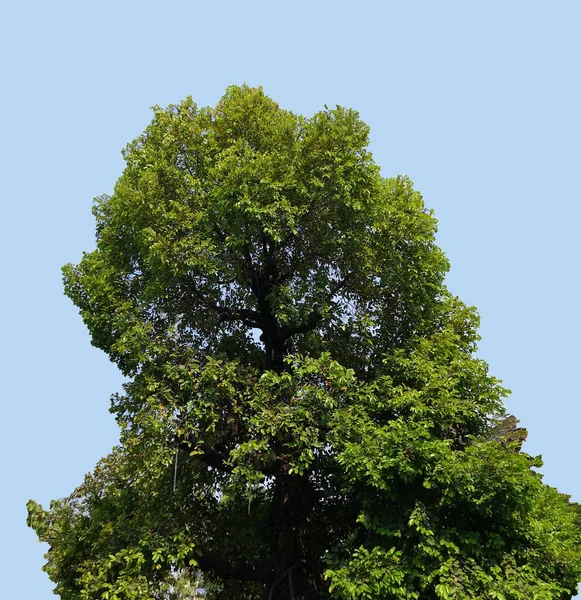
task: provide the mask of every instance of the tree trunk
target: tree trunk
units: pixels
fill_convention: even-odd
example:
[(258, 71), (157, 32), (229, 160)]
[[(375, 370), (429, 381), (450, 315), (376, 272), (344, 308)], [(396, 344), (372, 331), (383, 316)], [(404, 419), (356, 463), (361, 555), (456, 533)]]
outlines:
[(276, 481), (270, 519), (272, 534), (271, 555), (275, 582), (265, 597), (270, 600), (316, 600), (318, 573), (310, 573), (305, 554), (304, 541), (301, 536), (307, 519), (313, 508), (314, 496), (307, 476), (291, 476), (286, 473), (280, 473)]
[[(316, 582), (319, 573), (309, 573), (302, 545), (301, 533), (314, 504), (315, 498), (307, 474), (301, 477), (288, 475), (288, 467), (282, 463), (275, 476), (274, 493), (270, 509), (269, 522), (271, 534), (271, 559), (274, 583), (265, 592), (264, 600), (314, 600), (318, 599)], [(265, 367), (281, 374), (284, 369), (284, 363), (287, 353), (287, 335), (282, 332), (265, 292), (257, 295), (261, 320), (262, 335), (260, 337), (265, 349)], [(284, 456), (284, 449), (282, 447), (274, 449), (278, 456)], [(266, 291), (270, 292), (270, 285)]]

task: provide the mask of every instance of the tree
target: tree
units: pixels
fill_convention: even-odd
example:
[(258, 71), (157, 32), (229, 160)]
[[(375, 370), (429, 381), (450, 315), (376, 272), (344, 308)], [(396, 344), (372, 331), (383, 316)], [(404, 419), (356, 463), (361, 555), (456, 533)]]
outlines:
[(113, 396), (111, 409), (121, 429), (120, 443), (68, 498), (51, 503), (49, 511), (29, 502), (29, 523), (50, 546), (46, 568), (63, 600), (168, 598), (179, 593), (173, 582), (202, 574), (208, 598), (249, 599), (422, 599), (449, 598), (564, 599), (572, 596), (581, 577), (580, 533), (568, 497), (543, 484), (536, 470), (541, 462), (519, 450), (525, 436), (514, 434), (502, 405), (507, 392), (474, 354), (478, 340), (476, 312), (450, 295), (443, 282), (449, 263), (435, 243), (436, 221), (407, 177), (383, 178), (367, 149), (368, 128), (351, 109), (326, 109), (309, 119), (282, 109), (259, 89), (230, 87), (215, 109), (197, 107), (191, 99), (165, 109), (155, 108), (152, 124), (124, 150), (126, 167), (112, 194), (95, 201), (97, 248), (75, 265), (64, 266), (65, 291), (78, 307), (97, 347), (105, 351), (129, 380), (123, 394)]

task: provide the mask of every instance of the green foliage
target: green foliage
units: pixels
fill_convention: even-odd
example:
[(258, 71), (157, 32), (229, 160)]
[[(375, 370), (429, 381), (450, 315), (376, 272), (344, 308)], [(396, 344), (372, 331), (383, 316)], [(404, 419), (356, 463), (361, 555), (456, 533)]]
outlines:
[(489, 599), (570, 599), (581, 577), (579, 511), (534, 472), (540, 461), (520, 451), (526, 433), (504, 414), (505, 390), (476, 357), (478, 315), (449, 294), (442, 282), (449, 264), (435, 244), (436, 221), (406, 177), (383, 179), (367, 148), (368, 128), (353, 111), (337, 107), (307, 119), (283, 110), (258, 89), (231, 87), (215, 109), (197, 107), (190, 99), (166, 109), (155, 108), (152, 124), (123, 152), (127, 165), (112, 194), (95, 200), (97, 249), (64, 269), (65, 290), (78, 307), (96, 346), (105, 351), (129, 379), (122, 394), (113, 396), (111, 409), (121, 429), (121, 443), (68, 498), (52, 503), (48, 512), (30, 501), (29, 523), (50, 547), (46, 569), (63, 600), (126, 600), (192, 597), (200, 571), (208, 598)]

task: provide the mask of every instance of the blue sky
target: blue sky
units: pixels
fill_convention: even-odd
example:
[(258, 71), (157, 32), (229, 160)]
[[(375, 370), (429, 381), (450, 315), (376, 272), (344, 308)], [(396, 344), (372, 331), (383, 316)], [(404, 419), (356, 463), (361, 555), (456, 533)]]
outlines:
[(408, 173), (440, 221), (439, 241), (452, 263), (448, 286), (467, 303), (478, 306), (482, 318), (480, 355), (514, 393), (507, 405), (529, 430), (528, 453), (543, 454), (545, 481), (581, 501), (577, 464), (581, 456), (577, 433), (581, 409), (579, 402), (578, 238), (581, 208), (575, 178), (579, 170), (581, 132), (579, 74), (581, 4), (571, 1), (392, 1), (196, 2), (5, 2), (0, 9), (1, 119), (0, 167), (2, 287), (0, 299), (3, 321), (0, 462), (2, 475), (0, 570), (5, 598), (51, 599), (52, 584), (41, 570), (45, 549), (25, 525), (25, 502), (31, 497), (43, 503), (68, 494), (117, 440), (117, 428), (108, 412), (109, 396), (120, 388), (121, 377), (101, 352), (93, 348), (74, 306), (63, 296), (59, 267), (93, 248), (92, 197), (110, 192), (123, 167), (120, 149), (148, 125), (151, 105), (165, 105), (191, 95), (200, 105), (214, 105), (229, 84), (259, 85), (284, 107), (308, 116), (326, 105), (355, 107), (371, 128), (372, 151), (385, 176)]

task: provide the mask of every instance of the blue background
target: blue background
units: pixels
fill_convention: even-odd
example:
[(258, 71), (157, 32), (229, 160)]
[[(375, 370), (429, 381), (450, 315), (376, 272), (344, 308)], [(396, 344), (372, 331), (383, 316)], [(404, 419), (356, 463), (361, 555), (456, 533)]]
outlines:
[(191, 94), (200, 105), (214, 105), (230, 84), (260, 85), (284, 107), (306, 115), (335, 104), (356, 108), (371, 127), (372, 150), (385, 176), (408, 173), (440, 221), (439, 242), (452, 262), (448, 287), (482, 314), (480, 355), (514, 393), (507, 405), (530, 431), (526, 451), (544, 456), (545, 481), (581, 502), (581, 483), (577, 477), (579, 404), (579, 288), (578, 275), (580, 95), (579, 75), (581, 3), (558, 1), (391, 1), (197, 2), (67, 2), (5, 2), (0, 9), (0, 141), (0, 167), (2, 287), (1, 412), (0, 572), (4, 598), (51, 599), (52, 584), (41, 570), (45, 548), (25, 526), (25, 501), (31, 497), (43, 503), (68, 494), (117, 440), (116, 426), (108, 411), (109, 395), (119, 389), (123, 379), (102, 353), (93, 348), (74, 306), (62, 294), (60, 266), (93, 248), (92, 196), (110, 192), (124, 165), (119, 150), (149, 124), (151, 104), (167, 105)]

